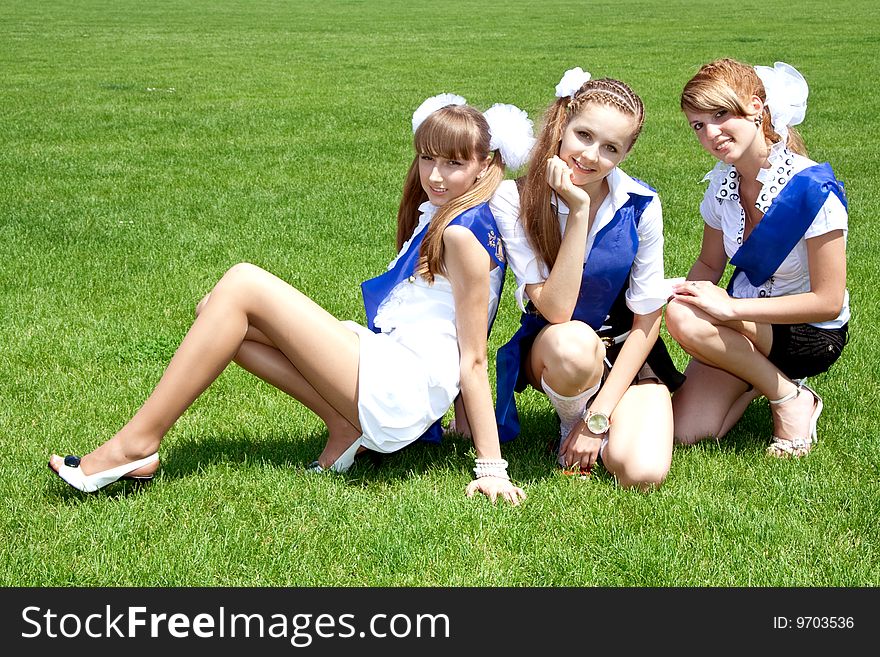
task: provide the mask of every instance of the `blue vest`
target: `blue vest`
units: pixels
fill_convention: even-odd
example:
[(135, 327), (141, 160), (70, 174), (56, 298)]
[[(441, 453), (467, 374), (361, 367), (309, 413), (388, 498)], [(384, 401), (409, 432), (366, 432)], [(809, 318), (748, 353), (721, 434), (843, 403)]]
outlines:
[[(400, 255), (392, 268), (378, 276), (363, 282), (361, 286), (368, 327), (375, 333), (381, 332), (375, 325), (375, 318), (379, 307), (397, 285), (414, 275), (419, 259), (420, 247), (429, 227), (425, 226), (417, 236), (411, 240), (405, 252)], [(496, 222), (488, 204), (484, 202), (463, 212), (450, 221), (449, 226), (460, 225), (469, 229), (494, 261), (504, 270), (505, 262)], [(440, 419), (425, 432), (420, 439), (432, 442), (440, 442), (442, 438), (442, 429)], [(489, 325), (490, 329), (495, 317), (491, 317)]]
[(846, 209), (847, 203), (842, 183), (836, 179), (829, 163), (812, 165), (794, 175), (774, 200), (762, 219), (729, 262), (736, 267), (727, 290), (732, 291), (733, 281), (743, 271), (752, 285), (758, 287), (769, 279), (803, 236), (824, 204), (830, 193), (835, 193)]
[[(602, 326), (612, 305), (627, 281), (639, 246), (637, 228), (644, 210), (653, 201), (653, 196), (630, 193), (629, 199), (615, 214), (611, 221), (599, 231), (585, 262), (577, 303), (571, 319), (582, 321), (597, 330)], [(538, 332), (548, 323), (529, 302), (527, 312), (522, 314), (520, 327), (508, 343), (499, 348), (496, 357), (496, 420), (498, 424), (500, 441), (505, 442), (512, 440), (519, 434), (520, 425), (513, 392), (525, 389), (526, 382), (521, 370), (522, 362)]]

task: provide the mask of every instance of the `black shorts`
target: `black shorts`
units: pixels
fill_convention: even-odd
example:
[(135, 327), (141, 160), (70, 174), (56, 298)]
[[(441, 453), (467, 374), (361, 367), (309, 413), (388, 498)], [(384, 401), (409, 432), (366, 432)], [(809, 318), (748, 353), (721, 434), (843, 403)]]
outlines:
[(805, 323), (799, 324), (772, 324), (773, 340), (768, 359), (788, 377), (792, 379), (801, 379), (827, 371), (839, 357), (848, 340), (848, 323), (837, 329), (824, 329)]

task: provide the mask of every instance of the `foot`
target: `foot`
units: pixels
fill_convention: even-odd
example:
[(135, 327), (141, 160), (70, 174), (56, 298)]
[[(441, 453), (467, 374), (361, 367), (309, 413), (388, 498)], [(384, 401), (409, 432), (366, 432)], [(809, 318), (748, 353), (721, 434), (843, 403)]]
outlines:
[(340, 473), (348, 470), (353, 464), (356, 455), (367, 449), (361, 445), (363, 434), (357, 434), (352, 438), (349, 434), (346, 438), (336, 434), (330, 437), (324, 449), (318, 459), (310, 464), (307, 469), (314, 472), (321, 472), (329, 470)]
[(461, 420), (455, 416), (444, 429), (443, 432), (444, 437), (449, 436), (460, 436), (465, 438), (472, 439), (472, 435), (471, 430), (466, 420)]
[(774, 433), (767, 451), (770, 455), (782, 457), (798, 457), (806, 455), (811, 450), (817, 439), (816, 424), (822, 409), (822, 400), (810, 387), (803, 386), (797, 388), (794, 394), (786, 396), (779, 400), (771, 400), (770, 405), (774, 421)]
[[(90, 475), (107, 470), (145, 458), (157, 452), (159, 445), (158, 441), (143, 441), (130, 438), (123, 440), (118, 436), (114, 436), (92, 452), (81, 457), (79, 467), (84, 475)], [(142, 477), (153, 475), (158, 468), (158, 464), (138, 468), (128, 474), (133, 477)], [(50, 460), (50, 467), (58, 473), (58, 466), (63, 465), (64, 457), (53, 454)]]
[(154, 453), (149, 456), (88, 474), (82, 466), (82, 458), (70, 455), (63, 458), (54, 454), (50, 458), (48, 465), (56, 474), (73, 487), (83, 492), (94, 492), (120, 479), (133, 479), (141, 481), (151, 480), (158, 466), (158, 453)]

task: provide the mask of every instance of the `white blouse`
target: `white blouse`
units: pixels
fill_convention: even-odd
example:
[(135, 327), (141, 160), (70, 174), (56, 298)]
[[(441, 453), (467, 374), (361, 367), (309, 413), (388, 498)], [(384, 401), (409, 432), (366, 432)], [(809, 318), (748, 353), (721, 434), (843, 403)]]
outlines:
[[(736, 298), (754, 298), (775, 297), (807, 292), (811, 290), (806, 240), (836, 230), (842, 230), (845, 241), (848, 228), (848, 212), (833, 192), (828, 197), (804, 235), (786, 257), (774, 274), (760, 286), (753, 286), (745, 275), (739, 275), (734, 282), (732, 296)], [(722, 232), (724, 249), (728, 258), (732, 258), (742, 245), (746, 219), (745, 213), (740, 203), (739, 189), (741, 176), (734, 166), (720, 163), (703, 179), (711, 181), (700, 205), (700, 211), (705, 222), (709, 227)], [(763, 183), (755, 206), (762, 212), (766, 212), (793, 175), (815, 164), (812, 160), (792, 152), (778, 144), (770, 151), (770, 167), (761, 171), (756, 179)], [(845, 291), (843, 306), (839, 316), (833, 320), (812, 324), (821, 328), (836, 328), (842, 326), (850, 319), (849, 292)]]
[[(626, 297), (627, 306), (635, 314), (649, 314), (665, 304), (670, 294), (670, 284), (664, 280), (662, 211), (659, 197), (646, 187), (633, 179), (619, 168), (615, 168), (608, 177), (610, 191), (598, 209), (588, 234), (585, 255), (586, 263), (598, 232), (611, 221), (615, 214), (629, 199), (630, 192), (654, 197), (641, 216), (637, 230), (639, 245), (630, 274)], [(546, 266), (540, 262), (531, 246), (519, 217), (519, 194), (515, 181), (507, 180), (502, 182), (490, 205), (500, 230), (508, 263), (517, 280), (516, 299), (523, 312), (528, 299), (525, 290), (526, 285), (545, 282), (549, 276)], [(564, 233), (569, 211), (564, 202), (553, 200), (559, 211), (560, 229)]]

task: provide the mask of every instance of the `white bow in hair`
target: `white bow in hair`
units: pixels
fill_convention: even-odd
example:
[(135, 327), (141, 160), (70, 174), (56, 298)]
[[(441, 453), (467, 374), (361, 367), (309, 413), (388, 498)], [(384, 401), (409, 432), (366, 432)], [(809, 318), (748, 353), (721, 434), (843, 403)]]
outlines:
[(565, 97), (573, 97), (576, 92), (580, 89), (583, 84), (591, 79), (591, 74), (579, 67), (575, 67), (566, 71), (560, 81), (555, 87), (556, 97), (562, 98)]
[(768, 66), (755, 66), (755, 70), (762, 81), (766, 92), (766, 104), (769, 110), (774, 131), (786, 142), (788, 135), (788, 127), (800, 124), (804, 118), (807, 106), (808, 86), (803, 76), (791, 65), (777, 61), (772, 68)]
[(484, 112), (484, 116), (490, 128), (490, 150), (499, 150), (502, 160), (507, 167), (513, 170), (520, 168), (527, 161), (535, 141), (533, 134), (533, 124), (525, 111), (513, 105), (497, 103)]
[(450, 93), (442, 93), (427, 99), (414, 111), (412, 119), (413, 134), (427, 117), (434, 112), (447, 106), (454, 105), (465, 105), (467, 101), (462, 97), (458, 95)]

